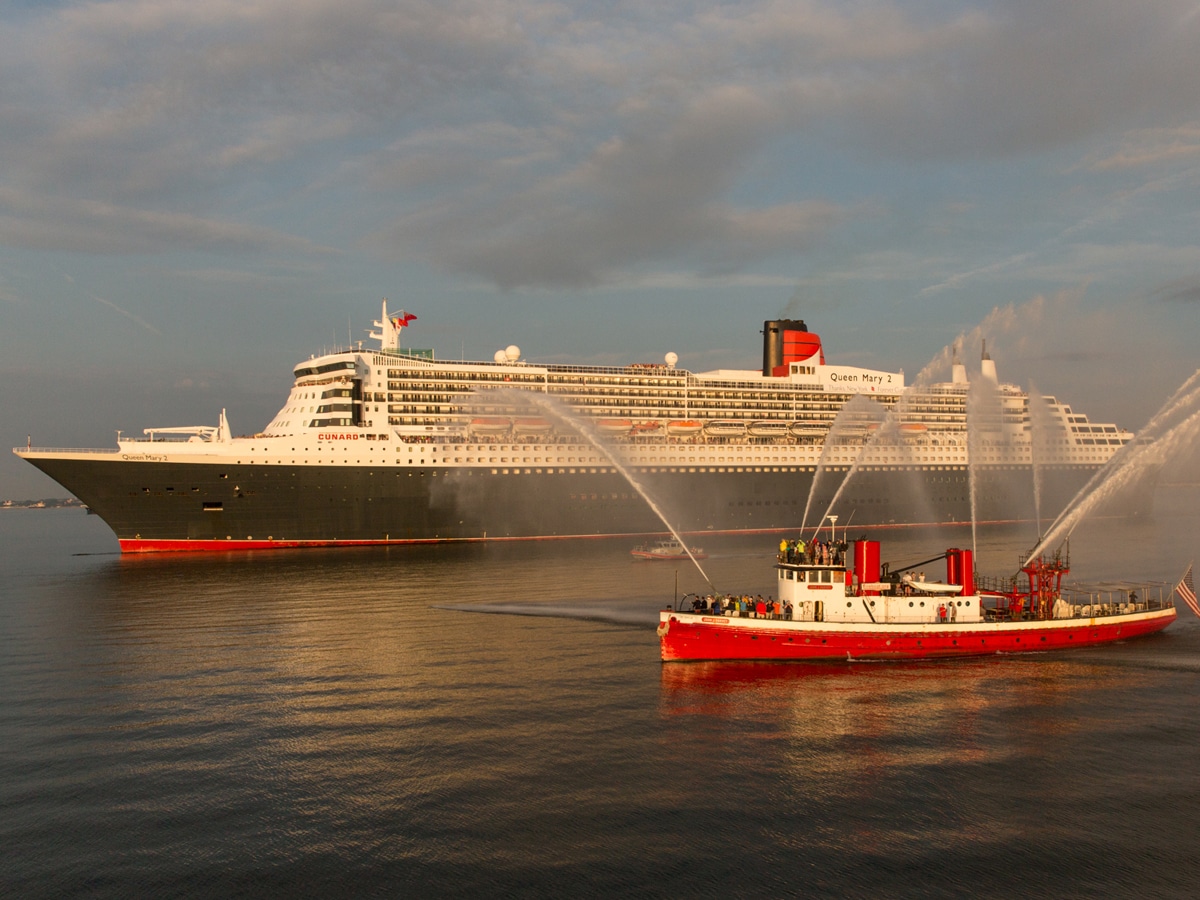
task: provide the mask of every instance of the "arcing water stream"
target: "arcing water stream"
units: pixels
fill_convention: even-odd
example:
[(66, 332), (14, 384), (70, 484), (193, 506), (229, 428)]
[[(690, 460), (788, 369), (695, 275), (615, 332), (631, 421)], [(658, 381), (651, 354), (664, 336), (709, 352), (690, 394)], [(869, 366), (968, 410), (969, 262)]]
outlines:
[[(818, 486), (827, 470), (827, 462), (830, 455), (846, 435), (862, 430), (867, 434), (851, 469), (842, 480), (842, 486), (848, 481), (872, 433), (869, 426), (874, 425), (877, 430), (886, 418), (886, 410), (866, 395), (860, 394), (855, 396), (839, 410), (826, 435), (810, 487), (801, 521), (801, 532), (805, 528), (813, 499), (817, 493)], [(826, 512), (827, 517), (841, 492), (840, 486)]]
[(516, 405), (533, 406), (557, 420), (585, 438), (608, 459), (613, 466), (638, 493), (684, 550), (708, 585), (716, 592), (715, 587), (689, 547), (645, 488), (624, 465), (587, 421), (576, 416), (566, 407), (545, 394), (499, 389), (484, 396), (502, 396)]
[(1063, 510), (1028, 557), (1030, 561), (1062, 537), (1068, 537), (1087, 514), (1119, 492), (1129, 487), (1153, 468), (1160, 467), (1185, 449), (1193, 446), (1200, 432), (1200, 371), (1196, 371), (1172, 396), (1130, 443), (1126, 444), (1092, 477)]
[(1049, 404), (1031, 381), (1029, 389), (1030, 446), (1035, 516), (1037, 534), (1042, 535), (1042, 514), (1041, 509), (1043, 469), (1044, 458), (1048, 456), (1050, 448), (1051, 414)]

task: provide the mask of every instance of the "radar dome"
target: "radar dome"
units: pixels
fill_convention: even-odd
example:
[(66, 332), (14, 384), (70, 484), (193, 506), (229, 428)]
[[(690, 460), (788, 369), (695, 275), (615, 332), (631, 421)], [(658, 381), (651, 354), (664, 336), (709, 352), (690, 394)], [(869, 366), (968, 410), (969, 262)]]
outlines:
[(674, 352), (668, 352), (665, 357), (665, 362), (667, 366), (671, 367), (675, 367), (678, 361), (678, 355)]
[(520, 348), (516, 345), (510, 345), (503, 351), (508, 362), (516, 362), (520, 357)]
[(506, 352), (503, 350), (497, 350), (494, 355), (493, 360), (498, 364), (502, 364), (506, 362)]

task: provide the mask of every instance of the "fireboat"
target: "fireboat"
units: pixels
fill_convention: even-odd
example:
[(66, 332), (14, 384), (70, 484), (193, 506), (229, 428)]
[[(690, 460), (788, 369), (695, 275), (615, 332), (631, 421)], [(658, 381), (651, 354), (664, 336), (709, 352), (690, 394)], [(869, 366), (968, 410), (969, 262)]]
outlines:
[[(1123, 641), (1159, 632), (1176, 620), (1175, 595), (1194, 605), (1191, 566), (1178, 585), (1160, 582), (1063, 585), (1063, 578), (1070, 572), (1069, 549), (1028, 557), (1016, 576), (988, 579), (976, 575), (972, 550), (952, 548), (930, 559), (896, 569), (880, 564), (880, 542), (863, 538), (853, 542), (852, 565), (846, 540), (782, 543), (776, 560), (778, 600), (734, 595), (686, 595), (675, 605), (660, 611), (659, 633), (662, 661), (739, 660), (912, 660), (1060, 650)], [(945, 581), (927, 581), (921, 568), (945, 559)]]

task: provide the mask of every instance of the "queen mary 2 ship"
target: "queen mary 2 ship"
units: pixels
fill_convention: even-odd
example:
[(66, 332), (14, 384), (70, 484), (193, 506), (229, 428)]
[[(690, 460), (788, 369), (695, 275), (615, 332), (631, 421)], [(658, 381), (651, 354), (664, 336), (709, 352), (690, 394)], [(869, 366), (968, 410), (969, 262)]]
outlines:
[(1133, 434), (1110, 424), (1095, 424), (1063, 403), (1000, 382), (986, 353), (976, 383), (992, 401), (975, 405), (965, 366), (955, 359), (951, 382), (905, 389), (904, 374), (826, 363), (820, 338), (798, 320), (765, 322), (762, 370), (687, 371), (670, 352), (662, 363), (597, 366), (531, 363), (512, 345), (487, 362), (440, 361), (431, 350), (402, 349), (400, 337), (416, 316), (389, 314), (386, 301), (372, 338), (380, 348), (351, 347), (311, 358), (294, 367), (294, 384), (284, 406), (265, 429), (251, 436), (234, 436), (223, 410), (216, 426), (148, 428), (140, 438), (118, 437), (116, 449), (41, 449), (31, 445), (14, 451), (71, 491), (112, 528), (125, 552), (656, 535), (665, 530), (652, 502), (680, 533), (789, 531), (828, 512), (855, 526), (960, 522), (975, 521), (1024, 520), (1054, 515)]

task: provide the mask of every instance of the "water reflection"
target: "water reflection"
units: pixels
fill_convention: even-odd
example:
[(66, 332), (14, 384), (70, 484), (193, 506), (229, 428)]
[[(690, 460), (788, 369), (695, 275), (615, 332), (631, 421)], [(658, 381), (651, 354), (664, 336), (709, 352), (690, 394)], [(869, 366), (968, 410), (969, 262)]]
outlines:
[(921, 663), (848, 663), (842, 664), (727, 662), (665, 664), (661, 672), (661, 713), (666, 719), (711, 718), (748, 726), (770, 720), (787, 738), (811, 752), (803, 754), (805, 773), (827, 778), (855, 780), (880, 767), (958, 764), (994, 757), (997, 726), (1005, 730), (1005, 753), (1035, 753), (1046, 736), (1070, 734), (1078, 727), (1075, 717), (1060, 715), (1064, 709), (1102, 707), (1114, 693), (1140, 690), (1147, 682), (1147, 673), (1135, 666), (1090, 664), (1084, 656), (1064, 654)]

